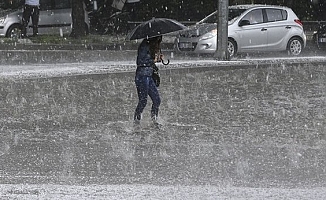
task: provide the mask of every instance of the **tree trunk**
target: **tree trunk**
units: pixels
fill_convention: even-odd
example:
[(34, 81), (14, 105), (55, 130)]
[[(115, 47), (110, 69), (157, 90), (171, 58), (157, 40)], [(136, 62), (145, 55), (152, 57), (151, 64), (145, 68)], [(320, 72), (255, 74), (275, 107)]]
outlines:
[(70, 35), (70, 37), (79, 38), (86, 35), (85, 18), (85, 8), (84, 1), (82, 0), (72, 0), (72, 31)]

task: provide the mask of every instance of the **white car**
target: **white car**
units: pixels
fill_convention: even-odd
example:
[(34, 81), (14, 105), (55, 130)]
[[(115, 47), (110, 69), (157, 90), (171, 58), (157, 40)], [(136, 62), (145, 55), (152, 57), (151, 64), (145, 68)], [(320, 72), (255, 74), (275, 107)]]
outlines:
[[(71, 0), (40, 0), (40, 9), (39, 18), (38, 31), (40, 35), (45, 34), (67, 34), (71, 32), (72, 25), (72, 21), (71, 12), (72, 11), (71, 4)], [(12, 38), (16, 37), (20, 37), (20, 34), (22, 21), (23, 5), (21, 5), (20, 0), (4, 0), (0, 5), (0, 36), (3, 36)], [(86, 30), (89, 31), (89, 21), (87, 12), (85, 10), (85, 22)], [(32, 24), (31, 19), (27, 29), (27, 33), (32, 33)]]
[[(305, 35), (302, 23), (293, 11), (287, 7), (268, 5), (237, 5), (235, 6), (229, 6), (228, 40), (228, 48), (229, 56), (233, 58), (237, 53), (250, 52), (287, 51), (291, 55), (296, 56), (300, 54), (306, 45), (306, 35)], [(179, 33), (175, 41), (175, 50), (179, 53), (193, 53), (198, 54), (213, 53), (216, 51), (217, 43), (217, 12), (214, 12), (195, 25), (186, 30)]]

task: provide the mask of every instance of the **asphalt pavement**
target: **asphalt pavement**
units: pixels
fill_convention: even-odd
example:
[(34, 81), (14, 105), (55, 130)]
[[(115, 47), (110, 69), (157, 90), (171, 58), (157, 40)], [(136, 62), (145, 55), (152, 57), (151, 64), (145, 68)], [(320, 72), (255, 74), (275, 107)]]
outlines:
[[(297, 57), (288, 57), (282, 54), (243, 55), (230, 61), (220, 61), (211, 57), (175, 55), (173, 51), (165, 48), (166, 58), (171, 60), (169, 66), (159, 65), (162, 81), (160, 91), (162, 102), (159, 119), (165, 128), (160, 131), (133, 132), (132, 118), (137, 98), (133, 81), (134, 77), (136, 49), (106, 50), (26, 50), (3, 50), (0, 68), (1, 86), (0, 95), (1, 99), (0, 170), (0, 197), (6, 199), (24, 198), (29, 199), (47, 198), (104, 199), (111, 197), (142, 199), (148, 197), (154, 199), (233, 199), (277, 199), (281, 198), (296, 199), (323, 199), (325, 189), (325, 139), (325, 68), (326, 58), (322, 55), (309, 55)], [(142, 125), (146, 130), (150, 126), (150, 103), (144, 111)], [(171, 197), (169, 191), (177, 185), (178, 190)]]

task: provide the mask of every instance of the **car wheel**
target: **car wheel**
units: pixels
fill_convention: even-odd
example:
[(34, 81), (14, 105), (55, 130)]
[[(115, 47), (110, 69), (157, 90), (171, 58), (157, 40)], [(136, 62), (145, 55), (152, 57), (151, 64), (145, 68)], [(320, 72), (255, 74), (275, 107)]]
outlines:
[(21, 34), (21, 29), (19, 24), (15, 24), (10, 27), (9, 28), (6, 34), (6, 37), (13, 38), (20, 38)]
[(231, 39), (228, 39), (228, 48), (229, 58), (231, 58), (235, 56), (237, 52), (237, 46), (235, 41)]
[(296, 37), (289, 39), (287, 50), (289, 55), (296, 56), (298, 56), (302, 51), (303, 47), (303, 43), (301, 39)]
[(175, 55), (181, 56), (185, 56), (186, 54), (186, 53), (179, 50), (178, 45), (178, 40), (179, 39), (175, 38), (173, 46), (173, 51)]

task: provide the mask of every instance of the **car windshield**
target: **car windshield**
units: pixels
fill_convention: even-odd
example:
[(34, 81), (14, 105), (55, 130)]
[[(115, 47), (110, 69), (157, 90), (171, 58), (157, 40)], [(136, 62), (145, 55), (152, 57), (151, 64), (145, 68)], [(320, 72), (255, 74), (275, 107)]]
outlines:
[[(228, 21), (233, 21), (239, 17), (246, 9), (229, 9)], [(217, 12), (215, 13), (210, 15), (206, 18), (198, 23), (201, 23), (199, 24), (206, 23), (217, 23)]]
[(229, 9), (229, 13), (228, 20), (232, 23), (245, 11), (247, 10), (245, 9)]
[(22, 1), (20, 0), (2, 0), (0, 3), (0, 9), (6, 10), (11, 9), (15, 9), (19, 8), (22, 4)]

